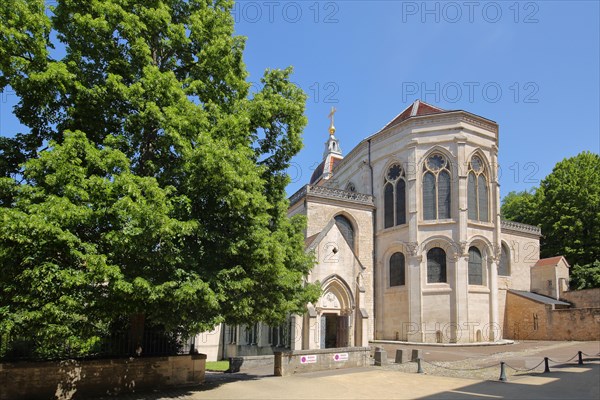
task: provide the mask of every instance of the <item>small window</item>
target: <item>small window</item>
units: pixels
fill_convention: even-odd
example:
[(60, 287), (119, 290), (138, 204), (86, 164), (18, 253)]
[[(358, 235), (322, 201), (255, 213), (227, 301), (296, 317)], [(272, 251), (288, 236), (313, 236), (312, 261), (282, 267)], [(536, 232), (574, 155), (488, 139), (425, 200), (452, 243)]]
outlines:
[(483, 285), (482, 264), (482, 258), (481, 253), (478, 248), (474, 247), (469, 247), (468, 275), (468, 280), (470, 285)]
[(446, 283), (446, 254), (444, 250), (438, 247), (430, 249), (427, 253), (427, 283)]
[(389, 266), (389, 271), (390, 287), (399, 286), (405, 285), (405, 257), (403, 253), (397, 252), (392, 255), (390, 259)]
[(498, 270), (498, 275), (501, 276), (510, 276), (510, 256), (508, 248), (504, 243), (502, 243), (501, 248), (501, 253)]

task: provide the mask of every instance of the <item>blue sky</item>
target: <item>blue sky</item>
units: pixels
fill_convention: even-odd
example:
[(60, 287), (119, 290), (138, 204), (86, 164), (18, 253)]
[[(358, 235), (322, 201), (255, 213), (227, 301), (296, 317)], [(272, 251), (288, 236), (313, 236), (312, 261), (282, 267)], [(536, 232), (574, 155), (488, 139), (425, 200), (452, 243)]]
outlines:
[[(245, 59), (252, 80), (259, 89), (259, 80), (266, 68), (294, 67), (293, 79), (308, 95), (306, 113), (309, 122), (304, 132), (304, 149), (296, 156), (289, 172), (293, 180), (287, 190), (290, 195), (307, 182), (314, 168), (321, 160), (329, 122), (327, 115), (331, 106), (336, 106), (336, 133), (345, 155), (364, 138), (376, 132), (417, 98), (445, 109), (463, 109), (495, 121), (500, 125), (501, 195), (537, 186), (557, 162), (585, 150), (600, 152), (600, 10), (598, 1), (365, 1), (265, 1), (239, 1), (233, 10), (237, 33), (247, 37)], [(15, 131), (16, 122), (11, 113), (16, 99), (10, 92), (0, 94), (0, 123), (3, 133)]]
[(417, 98), (445, 109), (463, 109), (495, 121), (500, 125), (501, 195), (537, 186), (557, 162), (585, 150), (600, 152), (600, 63), (599, 1), (488, 2), (468, 1), (447, 2), (427, 1), (362, 1), (241, 1), (234, 10), (237, 33), (248, 37), (245, 57), (251, 81), (258, 81), (265, 68), (283, 68), (292, 64), (295, 70), (293, 81), (300, 85), (309, 96), (306, 112), (309, 122), (304, 132), (304, 148), (295, 159), (289, 171), (294, 181), (287, 187), (290, 195), (307, 182), (314, 168), (321, 159), (328, 126), (327, 115), (331, 106), (336, 106), (336, 133), (345, 155), (364, 138), (376, 132)]

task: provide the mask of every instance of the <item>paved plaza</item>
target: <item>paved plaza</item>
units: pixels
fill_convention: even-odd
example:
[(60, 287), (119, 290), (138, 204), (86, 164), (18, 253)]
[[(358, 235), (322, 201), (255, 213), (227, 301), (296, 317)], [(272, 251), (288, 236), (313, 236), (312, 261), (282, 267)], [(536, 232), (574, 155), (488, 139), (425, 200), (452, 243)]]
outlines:
[[(311, 373), (285, 377), (274, 377), (270, 366), (238, 374), (208, 373), (205, 384), (197, 387), (144, 394), (119, 396), (123, 399), (179, 399), (183, 400), (204, 399), (461, 399), (478, 398), (501, 399), (600, 399), (600, 342), (523, 342), (511, 345), (479, 347), (422, 347), (425, 374), (416, 374), (416, 363), (407, 363), (402, 366), (372, 367)], [(496, 366), (502, 360), (512, 368), (507, 368), (507, 382), (498, 381), (500, 369)], [(490, 376), (481, 378), (480, 367), (496, 365), (487, 369), (492, 370)], [(578, 365), (576, 356), (578, 351), (584, 352), (585, 365)], [(544, 373), (544, 357), (551, 359), (549, 373)]]

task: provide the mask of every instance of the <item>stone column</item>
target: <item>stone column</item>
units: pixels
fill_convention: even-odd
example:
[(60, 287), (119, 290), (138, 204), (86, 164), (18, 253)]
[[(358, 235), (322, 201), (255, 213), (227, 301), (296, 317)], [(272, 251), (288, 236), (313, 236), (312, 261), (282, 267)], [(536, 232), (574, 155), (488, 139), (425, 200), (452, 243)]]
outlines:
[(421, 281), (423, 257), (419, 252), (418, 246), (415, 242), (412, 252), (407, 259), (407, 278), (408, 288), (409, 310), (409, 322), (407, 326), (402, 326), (403, 332), (406, 332), (407, 341), (420, 342), (424, 342), (424, 334), (422, 326), (422, 285)]
[(502, 328), (499, 324), (498, 286), (498, 276), (497, 272), (500, 254), (498, 253), (496, 258), (490, 258), (488, 262), (488, 267), (490, 282), (489, 280), (490, 296), (490, 317), (489, 322), (490, 322), (488, 338), (489, 341), (497, 341), (501, 339), (502, 335)]

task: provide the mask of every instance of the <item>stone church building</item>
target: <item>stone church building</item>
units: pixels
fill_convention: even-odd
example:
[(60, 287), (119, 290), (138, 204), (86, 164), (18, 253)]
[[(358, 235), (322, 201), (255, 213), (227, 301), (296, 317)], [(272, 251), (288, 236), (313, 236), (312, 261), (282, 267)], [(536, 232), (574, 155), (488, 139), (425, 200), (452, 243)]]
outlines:
[[(325, 148), (321, 162), (306, 185), (290, 197), (289, 215), (301, 214), (307, 216), (306, 251), (313, 252), (317, 263), (308, 277), (309, 282), (320, 282), (324, 294), (315, 304), (308, 304), (305, 315), (293, 315), (282, 327), (252, 326), (220, 327), (196, 340), (199, 350), (217, 357), (272, 354), (274, 348), (307, 349), (368, 345), (371, 340), (440, 343), (494, 342), (503, 339), (506, 297), (509, 290), (527, 291), (531, 289), (531, 269), (539, 259), (540, 228), (501, 220), (498, 174), (499, 128), (496, 122), (463, 110), (447, 111), (417, 100), (374, 134), (366, 138), (347, 153), (342, 152), (343, 132), (336, 136), (333, 108), (328, 133), (324, 129)], [(566, 285), (562, 277), (554, 285)]]

